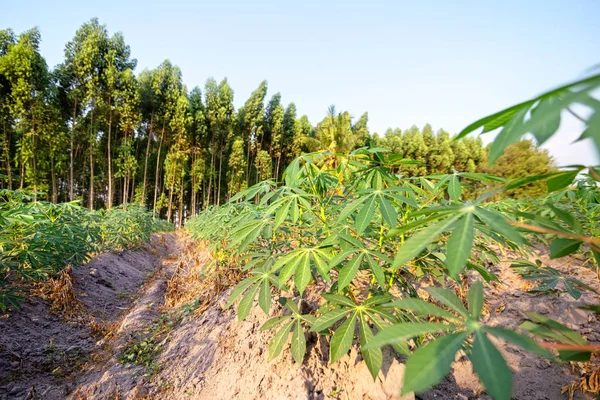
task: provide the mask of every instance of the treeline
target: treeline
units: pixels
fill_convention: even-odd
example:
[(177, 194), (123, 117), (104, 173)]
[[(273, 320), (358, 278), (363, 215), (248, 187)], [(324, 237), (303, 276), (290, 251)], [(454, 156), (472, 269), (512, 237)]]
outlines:
[(0, 30), (0, 188), (23, 188), (45, 193), (50, 202), (80, 200), (91, 209), (114, 206), (121, 203), (140, 202), (171, 220), (179, 221), (209, 205), (222, 203), (235, 192), (266, 178), (280, 179), (282, 172), (292, 159), (305, 152), (324, 150), (341, 153), (366, 145), (378, 145), (424, 162), (425, 166), (410, 166), (403, 172), (413, 174), (478, 170), (485, 162), (487, 152), (478, 138), (452, 142), (449, 134), (443, 131), (434, 134), (428, 124), (422, 131), (415, 127), (404, 132), (390, 131), (382, 138), (369, 133), (367, 112), (355, 120), (348, 112), (338, 112), (331, 106), (324, 119), (314, 127), (305, 116), (299, 117), (294, 103), (283, 104), (279, 92), (267, 99), (267, 82), (263, 81), (238, 110), (233, 107), (234, 93), (226, 78), (219, 82), (210, 77), (203, 87), (187, 88), (183, 83), (180, 69), (167, 60), (154, 69), (134, 74), (137, 63), (121, 32), (110, 35), (105, 26), (93, 19), (81, 26), (65, 49), (64, 62), (50, 69), (39, 51), (41, 36), (37, 28), (16, 35), (11, 29)]

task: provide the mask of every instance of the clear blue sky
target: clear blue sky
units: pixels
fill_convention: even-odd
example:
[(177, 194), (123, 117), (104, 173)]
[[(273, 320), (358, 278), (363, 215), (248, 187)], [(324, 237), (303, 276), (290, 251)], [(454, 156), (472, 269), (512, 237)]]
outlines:
[[(202, 86), (208, 77), (228, 78), (235, 92), (235, 103), (238, 108), (263, 78), (269, 81), (269, 95), (280, 91), (284, 102), (295, 102), (300, 114), (306, 114), (313, 123), (319, 122), (330, 104), (357, 116), (368, 110), (370, 131), (383, 133), (387, 127), (423, 126), (426, 122), (455, 133), (474, 120), (577, 77), (587, 68), (600, 62), (600, 0), (489, 1), (296, 1), (199, 1), (187, 0), (153, 1), (5, 1), (0, 16), (0, 28), (10, 27), (19, 32), (37, 25), (42, 31), (42, 51), (50, 67), (62, 61), (64, 47), (81, 24), (95, 16), (113, 32), (122, 31), (138, 63), (138, 70), (155, 67), (166, 58), (179, 65), (189, 89), (196, 85)], [(565, 116), (560, 135), (547, 145), (560, 164), (599, 162), (589, 143), (568, 144), (578, 136), (582, 126)]]

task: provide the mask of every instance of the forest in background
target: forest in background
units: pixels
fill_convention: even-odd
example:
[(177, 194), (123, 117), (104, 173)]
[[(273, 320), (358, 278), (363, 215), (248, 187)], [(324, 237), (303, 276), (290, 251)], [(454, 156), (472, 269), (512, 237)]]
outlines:
[[(238, 110), (234, 106), (234, 92), (226, 78), (218, 82), (210, 77), (202, 88), (197, 86), (189, 90), (182, 82), (182, 71), (168, 60), (154, 69), (134, 73), (137, 63), (121, 32), (112, 34), (95, 18), (81, 26), (65, 49), (64, 62), (50, 69), (40, 52), (41, 33), (37, 27), (17, 35), (12, 29), (0, 30), (0, 188), (29, 190), (40, 193), (51, 202), (80, 201), (90, 209), (109, 208), (122, 203), (139, 202), (170, 220), (179, 222), (212, 204), (222, 204), (235, 193), (265, 179), (280, 180), (284, 168), (299, 154), (324, 150), (336, 153), (347, 153), (364, 146), (383, 147), (422, 164), (399, 166), (396, 172), (408, 175), (422, 175), (453, 172), (486, 172), (509, 178), (548, 173), (555, 168), (552, 158), (529, 141), (516, 142), (491, 168), (487, 164), (488, 151), (479, 138), (468, 138), (453, 142), (451, 134), (443, 130), (435, 132), (431, 126), (389, 130), (381, 135), (369, 132), (367, 112), (356, 118), (348, 112), (329, 107), (323, 120), (313, 126), (306, 115), (300, 116), (294, 103), (283, 104), (279, 92), (267, 97), (267, 81), (262, 81)], [(543, 183), (520, 187), (508, 195), (519, 197), (545, 192)]]

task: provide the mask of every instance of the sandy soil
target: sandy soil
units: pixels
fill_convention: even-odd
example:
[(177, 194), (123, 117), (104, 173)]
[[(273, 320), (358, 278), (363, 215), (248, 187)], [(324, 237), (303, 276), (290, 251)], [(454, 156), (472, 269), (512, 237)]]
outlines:
[(160, 265), (160, 260), (169, 252), (168, 243), (162, 236), (154, 236), (151, 243), (138, 249), (117, 253), (102, 254), (72, 272), (73, 290), (76, 297), (84, 305), (75, 318), (69, 320), (50, 311), (50, 303), (39, 298), (31, 297), (22, 303), (20, 309), (0, 317), (0, 399), (34, 399), (62, 399), (74, 389), (71, 375), (82, 367), (99, 348), (98, 342), (102, 335), (121, 319), (138, 293), (140, 286), (151, 279), (154, 272)]

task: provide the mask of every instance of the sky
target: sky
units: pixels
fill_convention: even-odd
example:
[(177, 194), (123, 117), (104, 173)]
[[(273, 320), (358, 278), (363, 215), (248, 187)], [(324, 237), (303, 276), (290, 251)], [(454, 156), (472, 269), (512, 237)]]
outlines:
[[(306, 114), (314, 125), (321, 120), (331, 104), (357, 118), (366, 110), (369, 114), (369, 129), (381, 134), (388, 128), (432, 125), (435, 130), (442, 128), (451, 133), (456, 133), (473, 121), (577, 78), (588, 68), (600, 63), (600, 0), (460, 1), (295, 1), (217, 1), (183, 0), (155, 1), (105, 0), (101, 2), (69, 1), (17, 1), (3, 0), (0, 29), (11, 27), (16, 33), (38, 25), (42, 34), (41, 50), (50, 67), (62, 62), (65, 44), (72, 39), (78, 26), (96, 16), (112, 33), (122, 31), (138, 63), (137, 72), (155, 67), (167, 58), (180, 67), (188, 89), (203, 85), (208, 77), (227, 78), (235, 92), (235, 104), (238, 109), (263, 79), (268, 80), (269, 95), (280, 92), (284, 103), (295, 102), (299, 115)], [(560, 165), (600, 163), (600, 158), (588, 140), (572, 144), (582, 131), (582, 123), (565, 114), (559, 133), (545, 145)], [(492, 138), (484, 134), (484, 142)]]

